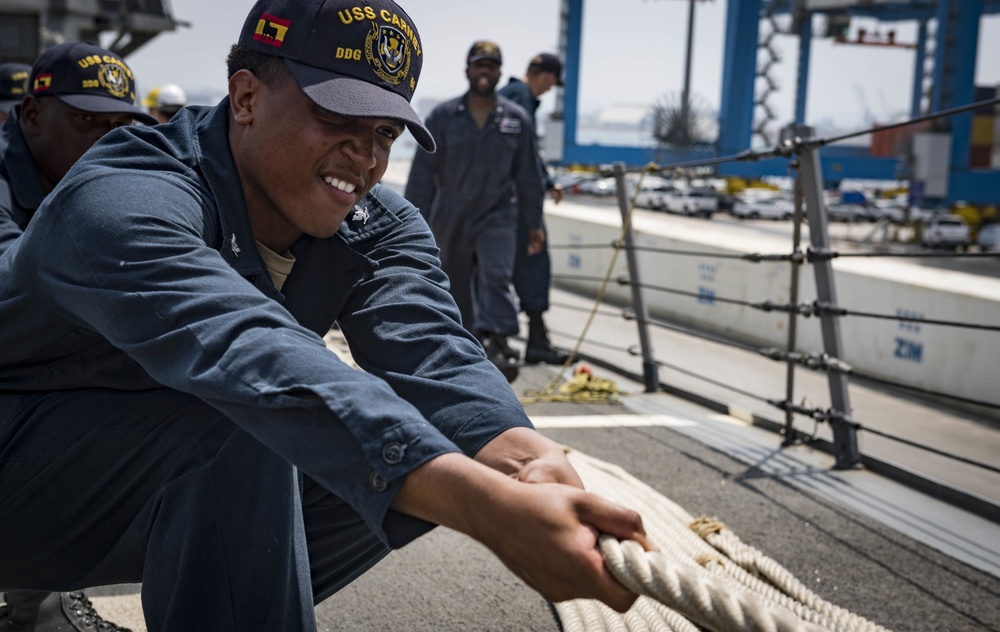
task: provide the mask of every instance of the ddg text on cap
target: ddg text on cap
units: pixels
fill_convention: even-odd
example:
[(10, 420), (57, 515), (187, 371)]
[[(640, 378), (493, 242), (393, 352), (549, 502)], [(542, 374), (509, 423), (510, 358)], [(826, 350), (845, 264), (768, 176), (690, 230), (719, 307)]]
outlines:
[(402, 121), (425, 150), (434, 151), (434, 139), (410, 104), (422, 66), (423, 50), (416, 28), (409, 16), (392, 0), (368, 0), (364, 2), (341, 0), (258, 0), (250, 12), (240, 34), (239, 43), (254, 51), (283, 58), (296, 82), (309, 98), (324, 109), (345, 116), (392, 119)]

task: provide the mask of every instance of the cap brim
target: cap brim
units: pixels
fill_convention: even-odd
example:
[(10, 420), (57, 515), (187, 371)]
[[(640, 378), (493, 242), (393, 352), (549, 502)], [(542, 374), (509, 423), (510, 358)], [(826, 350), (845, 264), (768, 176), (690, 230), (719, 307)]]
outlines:
[(11, 108), (21, 103), (21, 100), (0, 100), (0, 112), (7, 113), (11, 110)]
[(410, 104), (404, 97), (369, 82), (286, 59), (286, 63), (300, 88), (320, 107), (340, 115), (365, 118), (384, 118), (396, 120), (404, 123), (421, 147), (428, 152), (433, 152), (436, 147), (434, 139)]
[(137, 106), (127, 104), (119, 99), (97, 95), (69, 94), (70, 95), (56, 94), (57, 98), (64, 103), (81, 111), (96, 113), (126, 114), (147, 125), (157, 125), (159, 121)]
[(499, 58), (493, 55), (475, 55), (467, 58), (467, 65), (481, 60), (490, 60), (502, 65), (502, 59)]

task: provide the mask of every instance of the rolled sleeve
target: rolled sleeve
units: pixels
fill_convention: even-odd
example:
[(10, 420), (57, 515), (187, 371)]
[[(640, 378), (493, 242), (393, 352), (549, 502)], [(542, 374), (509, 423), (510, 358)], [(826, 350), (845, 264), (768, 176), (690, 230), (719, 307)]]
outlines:
[(354, 360), (365, 370), (383, 379), (400, 397), (413, 404), (424, 418), (469, 456), (474, 456), (485, 444), (510, 427), (531, 427), (524, 410), (506, 379), (485, 356), (479, 343), (461, 324), (458, 309), (448, 289), (448, 280), (437, 258), (438, 249), (424, 220), (412, 206), (387, 190), (388, 201), (399, 220), (397, 229), (371, 242), (364, 253), (377, 263), (376, 269), (356, 286), (339, 322), (351, 349)]

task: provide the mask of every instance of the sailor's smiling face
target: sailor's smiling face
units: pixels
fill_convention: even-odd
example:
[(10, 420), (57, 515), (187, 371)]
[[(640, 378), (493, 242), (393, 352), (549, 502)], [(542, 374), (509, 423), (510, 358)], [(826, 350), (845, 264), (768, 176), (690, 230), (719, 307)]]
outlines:
[(233, 76), (230, 89), (232, 113), (230, 139), (255, 237), (276, 252), (282, 252), (303, 233), (317, 237), (334, 235), (348, 215), (385, 173), (393, 142), (403, 133), (403, 123), (388, 119), (347, 117), (332, 113), (316, 105), (290, 77), (265, 85), (250, 71), (241, 71)]

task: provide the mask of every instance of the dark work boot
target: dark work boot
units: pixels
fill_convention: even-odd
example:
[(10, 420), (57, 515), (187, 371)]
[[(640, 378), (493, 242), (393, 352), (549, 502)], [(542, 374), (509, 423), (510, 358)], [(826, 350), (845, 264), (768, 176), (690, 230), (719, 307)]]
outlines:
[(519, 369), (517, 363), (509, 357), (503, 353), (502, 347), (507, 343), (502, 337), (494, 334), (486, 334), (481, 337), (482, 343), (488, 359), (500, 370), (509, 383), (513, 382), (517, 377), (519, 373)]
[(543, 312), (533, 310), (526, 312), (529, 318), (529, 331), (525, 354), (525, 364), (532, 364), (543, 363), (547, 364), (560, 365), (565, 363), (569, 357), (569, 352), (563, 349), (553, 347), (549, 339), (546, 327), (542, 316)]
[(516, 350), (509, 346), (508, 338), (503, 336), (495, 335), (493, 337), (495, 345), (499, 349), (503, 356), (515, 362), (520, 361), (520, 353)]
[(96, 612), (92, 604), (83, 592), (55, 593), (32, 591), (7, 591), (5, 595), (6, 606), (0, 610), (0, 632), (131, 632), (127, 629), (105, 620)]

